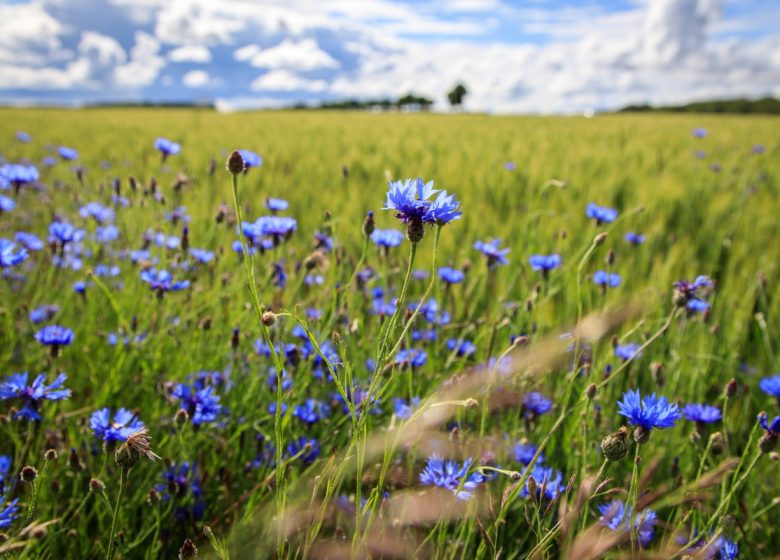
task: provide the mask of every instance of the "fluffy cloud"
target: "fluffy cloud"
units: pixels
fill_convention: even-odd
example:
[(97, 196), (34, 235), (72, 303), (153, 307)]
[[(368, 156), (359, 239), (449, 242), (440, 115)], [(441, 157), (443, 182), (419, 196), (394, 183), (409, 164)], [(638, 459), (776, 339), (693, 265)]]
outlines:
[(611, 108), (634, 102), (681, 102), (697, 98), (778, 93), (780, 78), (780, 33), (765, 22), (780, 13), (759, 0), (723, 0), (755, 5), (757, 15), (725, 16), (721, 0), (638, 0), (619, 10), (594, 3), (575, 9), (555, 2), (515, 4), (500, 0), (423, 0), (413, 3), (387, 0), (348, 1), (266, 0), (260, 10), (256, 1), (152, 0), (32, 0), (27, 3), (0, 5), (0, 100), (39, 98), (50, 100), (145, 98), (201, 99), (205, 87), (220, 107), (278, 106), (305, 100), (397, 96), (411, 91), (435, 98), (438, 108), (446, 108), (446, 93), (456, 81), (465, 81), (470, 92), (465, 102), (470, 109), (500, 112), (570, 112), (590, 108)]

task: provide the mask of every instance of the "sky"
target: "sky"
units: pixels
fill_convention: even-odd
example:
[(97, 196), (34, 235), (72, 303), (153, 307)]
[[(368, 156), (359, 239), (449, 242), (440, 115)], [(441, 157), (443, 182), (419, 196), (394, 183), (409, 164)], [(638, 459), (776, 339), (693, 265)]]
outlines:
[(769, 0), (419, 0), (0, 0), (0, 104), (43, 104), (76, 105), (98, 102), (213, 102), (219, 110), (270, 108), (327, 100), (393, 98), (412, 92), (435, 100), (435, 110), (448, 110), (446, 93), (459, 81), (467, 87), (466, 110), (496, 113), (567, 113), (613, 109), (633, 103), (672, 104), (704, 99), (780, 95), (780, 1)]

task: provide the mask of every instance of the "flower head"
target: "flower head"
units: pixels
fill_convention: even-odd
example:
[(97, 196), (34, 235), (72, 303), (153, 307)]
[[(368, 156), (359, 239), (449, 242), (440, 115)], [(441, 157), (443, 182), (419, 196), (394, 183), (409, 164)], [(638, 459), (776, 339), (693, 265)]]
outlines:
[(244, 162), (244, 171), (254, 167), (258, 167), (262, 166), (263, 161), (260, 155), (252, 151), (244, 149), (239, 149), (238, 152), (241, 156)]
[(284, 199), (270, 197), (265, 200), (265, 206), (272, 212), (279, 212), (284, 211), (288, 209), (289, 205), (288, 201)]
[(307, 399), (304, 404), (295, 406), (293, 410), (293, 415), (302, 421), (307, 424), (313, 424), (317, 422), (321, 419), (326, 418), (330, 415), (330, 406), (326, 403), (313, 399)]
[(434, 453), (427, 461), (426, 465), (419, 478), (422, 485), (436, 486), (453, 492), (458, 499), (467, 500), (473, 497), (475, 489), (484, 481), (484, 476), (477, 472), (468, 474), (472, 461), (469, 457), (461, 465), (455, 461), (445, 460)]
[(144, 427), (144, 424), (137, 418), (135, 414), (124, 408), (119, 408), (111, 419), (111, 410), (107, 407), (95, 411), (90, 418), (90, 426), (95, 437), (107, 442), (117, 441), (122, 442), (126, 441), (128, 437), (138, 430)]
[(597, 224), (614, 222), (618, 216), (618, 210), (600, 206), (590, 202), (586, 208), (586, 216), (595, 220)]
[(163, 269), (158, 270), (152, 269), (142, 270), (140, 274), (141, 279), (148, 284), (153, 291), (157, 292), (161, 298), (164, 292), (182, 290), (188, 288), (190, 284), (188, 280), (178, 281), (174, 281), (171, 273)]
[(509, 262), (506, 256), (510, 251), (510, 249), (504, 249), (500, 248), (501, 241), (495, 238), (485, 242), (479, 240), (475, 242), (474, 247), (477, 250), (483, 253), (487, 258), (489, 268), (494, 268), (499, 265), (505, 265)]
[(14, 187), (17, 191), (22, 186), (27, 184), (36, 182), (40, 176), (37, 168), (33, 165), (17, 164), (9, 164), (0, 165), (0, 189), (8, 188), (9, 185)]
[[(626, 506), (621, 500), (613, 500), (612, 502), (598, 506), (601, 516), (599, 519), (600, 524), (614, 531), (622, 530), (630, 533), (631, 519), (631, 505)], [(655, 512), (646, 509), (634, 516), (634, 525), (639, 542), (644, 549), (648, 546), (654, 535), (654, 527), (657, 521), (657, 516)]]
[(681, 411), (687, 420), (699, 423), (713, 423), (719, 421), (722, 416), (720, 409), (716, 407), (706, 404), (696, 404), (692, 403), (686, 405)]
[(28, 386), (28, 372), (7, 375), (5, 382), (0, 383), (0, 400), (19, 398), (22, 403), (22, 409), (13, 417), (39, 421), (42, 417), (38, 411), (42, 400), (54, 401), (66, 399), (71, 395), (71, 390), (62, 387), (67, 378), (66, 373), (60, 373), (50, 385), (45, 384), (47, 374), (41, 374), (36, 377), (32, 384)]
[(669, 403), (665, 397), (659, 397), (654, 393), (641, 399), (639, 390), (629, 391), (623, 395), (623, 400), (618, 402), (618, 413), (627, 418), (630, 425), (640, 426), (649, 432), (653, 428), (663, 429), (673, 427), (675, 423), (682, 415), (676, 404)]
[[(513, 454), (516, 461), (524, 465), (528, 465), (532, 460), (538, 449), (537, 445), (530, 443), (518, 443), (513, 448)], [(536, 462), (541, 464), (544, 460), (544, 455), (540, 454)]]
[(214, 387), (210, 385), (206, 385), (201, 381), (196, 381), (193, 386), (181, 383), (176, 385), (171, 395), (172, 397), (180, 402), (180, 408), (186, 410), (193, 424), (197, 426), (215, 421), (222, 410), (220, 403), (220, 395), (214, 393)]
[(27, 258), (28, 254), (27, 250), (24, 248), (17, 248), (15, 243), (7, 239), (0, 238), (0, 268), (7, 268), (19, 265), (21, 263)]
[(35, 339), (40, 343), (47, 346), (54, 346), (58, 347), (68, 345), (72, 342), (74, 335), (73, 331), (69, 328), (56, 325), (49, 325), (44, 327), (35, 334)]
[(50, 224), (49, 229), (49, 242), (64, 246), (69, 243), (81, 241), (85, 234), (83, 229), (76, 228), (67, 222), (57, 221)]
[(638, 359), (641, 355), (641, 345), (636, 343), (628, 343), (624, 344), (619, 344), (615, 349), (615, 356), (625, 361), (632, 359)]
[(15, 208), (16, 204), (13, 199), (0, 195), (0, 213), (5, 212), (10, 212)]
[[(442, 191), (433, 188), (433, 180), (424, 184), (421, 178), (390, 182), (385, 205), (383, 209), (396, 211), (396, 217), (400, 219), (407, 224), (415, 224), (420, 226), (424, 223), (442, 225), (459, 218), (462, 214), (458, 209), (460, 204), (453, 195), (449, 195), (446, 191)], [(429, 200), (433, 195), (437, 195), (434, 200)]]
[(632, 245), (639, 245), (644, 243), (645, 239), (645, 235), (633, 232), (629, 232), (625, 234), (624, 239)]
[(759, 386), (762, 391), (771, 396), (778, 398), (780, 398), (780, 375), (775, 375), (768, 377), (764, 378), (759, 382)]
[(68, 161), (72, 161), (78, 159), (79, 157), (78, 151), (72, 148), (64, 146), (60, 146), (57, 151), (59, 156), (64, 160)]
[(447, 284), (456, 284), (462, 282), (465, 276), (462, 271), (451, 267), (441, 267), (438, 271), (440, 278)]
[(154, 148), (161, 152), (164, 161), (168, 156), (177, 154), (180, 152), (181, 146), (177, 143), (162, 137), (158, 137), (154, 143)]
[(534, 254), (529, 257), (529, 263), (534, 271), (541, 271), (545, 278), (550, 271), (560, 267), (562, 263), (562, 260), (559, 254), (542, 255)]
[(538, 415), (548, 412), (552, 407), (552, 401), (539, 392), (534, 391), (526, 394), (523, 398), (523, 406), (526, 411)]
[(375, 229), (371, 235), (371, 240), (378, 246), (383, 247), (386, 249), (400, 245), (403, 239), (403, 234), (401, 231), (394, 229)]
[(594, 273), (592, 279), (595, 284), (601, 286), (618, 287), (621, 283), (621, 278), (619, 274), (613, 273), (609, 273), (603, 270), (599, 270)]
[(6, 507), (4, 504), (6, 497), (1, 495), (0, 496), (0, 528), (6, 528), (11, 526), (11, 525), (18, 516), (17, 512), (19, 508), (17, 505), (19, 499), (13, 499)]
[[(533, 492), (538, 497), (545, 497), (550, 500), (556, 499), (566, 486), (563, 482), (562, 473), (550, 467), (546, 467), (536, 462), (531, 470), (531, 475), (519, 494), (524, 497), (530, 496)], [(536, 485), (530, 484), (532, 477)]]
[(761, 427), (767, 432), (771, 434), (780, 435), (780, 416), (775, 417), (772, 422), (768, 422), (768, 418), (766, 412), (762, 412), (758, 414), (758, 422)]

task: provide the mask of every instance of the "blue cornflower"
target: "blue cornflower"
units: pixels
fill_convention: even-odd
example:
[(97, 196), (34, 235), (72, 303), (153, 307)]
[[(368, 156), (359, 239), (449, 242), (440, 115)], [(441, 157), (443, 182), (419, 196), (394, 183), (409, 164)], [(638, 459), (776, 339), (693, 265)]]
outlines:
[(59, 310), (59, 305), (43, 305), (31, 310), (29, 314), (30, 321), (34, 324), (37, 324), (49, 320), (54, 317)]
[(304, 437), (299, 437), (287, 445), (287, 452), (289, 459), (299, 454), (299, 458), (305, 465), (309, 465), (313, 463), (319, 455), (320, 451), (320, 448), (316, 439)]
[(164, 293), (170, 291), (178, 291), (188, 288), (190, 284), (188, 280), (178, 281), (173, 281), (172, 275), (166, 270), (162, 269), (158, 271), (154, 269), (149, 269), (141, 271), (140, 276), (143, 281), (149, 284), (150, 288), (158, 294), (161, 299)]
[(207, 264), (213, 260), (215, 256), (214, 252), (202, 249), (193, 248), (190, 249), (190, 253), (195, 260), (203, 264)]
[(28, 143), (30, 142), (32, 138), (30, 134), (24, 131), (18, 131), (15, 136), (18, 141), (24, 143)]
[(525, 410), (536, 415), (541, 415), (552, 409), (552, 401), (539, 392), (534, 391), (526, 394), (523, 398), (523, 406)]
[(457, 269), (449, 267), (441, 267), (438, 271), (439, 276), (445, 283), (450, 284), (455, 284), (459, 283), (463, 281), (465, 276), (463, 272)]
[(408, 365), (414, 368), (422, 367), (427, 361), (427, 355), (424, 350), (414, 349), (407, 350), (403, 348), (396, 353), (394, 361), (395, 365), (403, 367)]
[(208, 503), (203, 499), (202, 482), (197, 471), (197, 465), (185, 461), (179, 464), (172, 463), (170, 467), (163, 472), (164, 483), (156, 485), (155, 489), (162, 494), (164, 502), (175, 499), (179, 505), (176, 509), (174, 515), (177, 521), (181, 523), (191, 519), (198, 520), (202, 518)]
[(400, 245), (403, 239), (403, 234), (401, 231), (393, 229), (375, 229), (371, 236), (371, 240), (378, 246), (384, 247), (386, 249)]
[(313, 399), (307, 399), (304, 404), (295, 406), (293, 410), (293, 415), (308, 424), (313, 424), (317, 422), (321, 419), (329, 417), (330, 413), (330, 406), (324, 402)]
[(244, 161), (244, 165), (245, 171), (249, 169), (254, 167), (258, 167), (262, 166), (263, 162), (261, 156), (256, 153), (252, 151), (243, 149), (239, 149), (238, 151)]
[(44, 243), (36, 236), (30, 233), (20, 231), (16, 233), (14, 238), (16, 242), (24, 246), (27, 250), (32, 251), (38, 251), (44, 248)]
[(565, 488), (563, 481), (562, 473), (550, 467), (546, 467), (536, 462), (531, 471), (531, 475), (519, 494), (523, 497), (531, 495), (528, 488), (528, 483), (532, 477), (536, 483), (537, 490), (536, 492), (537, 496), (543, 496), (550, 500), (556, 499)]
[[(274, 367), (270, 367), (268, 370), (268, 374), (267, 383), (268, 387), (274, 391), (276, 391), (277, 387), (278, 374)], [(291, 375), (286, 370), (282, 370), (281, 380), (282, 384), (282, 391), (288, 391), (293, 385), (293, 380)]]
[(167, 157), (171, 155), (175, 155), (179, 153), (181, 148), (180, 144), (174, 142), (162, 137), (158, 137), (154, 143), (154, 148), (161, 152), (162, 160), (165, 161)]
[[(513, 454), (516, 461), (524, 465), (528, 465), (532, 460), (535, 454), (538, 449), (537, 445), (530, 443), (518, 443), (513, 448)], [(544, 459), (544, 455), (540, 454), (537, 460), (537, 464), (543, 463)]]
[(562, 263), (560, 255), (556, 254), (544, 255), (534, 254), (529, 257), (529, 263), (534, 271), (541, 271), (544, 278), (546, 278), (550, 271), (560, 267)]
[(759, 383), (760, 389), (769, 395), (780, 399), (780, 375), (775, 375), (769, 377), (763, 378)]
[(64, 247), (66, 244), (80, 241), (84, 236), (84, 230), (76, 228), (67, 222), (57, 221), (50, 224), (49, 229), (49, 241)]
[(36, 340), (40, 343), (46, 346), (59, 347), (68, 345), (72, 342), (74, 335), (73, 331), (69, 328), (56, 325), (49, 325), (44, 327), (34, 335)]
[(400, 419), (405, 420), (409, 419), (417, 408), (419, 407), (420, 401), (420, 397), (413, 397), (408, 403), (404, 398), (397, 397), (393, 400), (394, 414)]
[(694, 313), (702, 313), (707, 312), (710, 308), (710, 304), (703, 300), (693, 298), (686, 303), (686, 308), (689, 312)]
[(45, 385), (46, 374), (39, 374), (30, 386), (27, 385), (28, 373), (24, 372), (8, 375), (5, 382), (0, 383), (0, 400), (19, 398), (22, 402), (22, 409), (14, 415), (14, 418), (24, 418), (30, 420), (41, 420), (42, 418), (38, 411), (40, 405), (40, 401), (45, 400), (57, 401), (70, 397), (71, 393), (70, 389), (62, 388), (62, 386), (67, 379), (66, 373), (60, 373), (50, 385)]
[(14, 242), (7, 239), (0, 238), (0, 268), (7, 268), (19, 265), (21, 263), (28, 257), (27, 249), (21, 248), (16, 249), (16, 245)]
[(456, 219), (459, 219), (462, 215), (462, 211), (459, 210), (460, 202), (456, 200), (454, 195), (449, 195), (446, 191), (442, 191), (437, 196), (429, 207), (423, 218), (423, 222), (439, 225), (445, 225)]
[(625, 344), (620, 344), (614, 349), (615, 356), (625, 361), (638, 358), (642, 355), (640, 351), (641, 345), (636, 343), (627, 343)]
[(16, 204), (13, 199), (0, 195), (0, 213), (5, 212), (10, 212), (15, 208)]
[(697, 404), (691, 403), (682, 408), (682, 413), (686, 418), (687, 420), (699, 423), (712, 423), (720, 420), (722, 417), (721, 411), (716, 407), (706, 404)]
[(170, 222), (175, 225), (178, 225), (179, 222), (185, 223), (189, 223), (191, 221), (191, 217), (187, 213), (187, 208), (184, 206), (179, 206), (169, 213), (165, 215), (166, 220)]
[(114, 210), (110, 207), (106, 207), (97, 202), (91, 202), (81, 208), (79, 212), (80, 216), (85, 219), (91, 218), (100, 224), (102, 224), (113, 221), (115, 216)]
[(499, 265), (505, 265), (509, 262), (506, 256), (510, 251), (510, 249), (500, 249), (500, 239), (495, 238), (485, 242), (477, 240), (474, 244), (474, 248), (482, 253), (487, 257), (489, 268), (494, 268)]
[(8, 473), (10, 472), (12, 464), (12, 457), (7, 455), (0, 455), (0, 495), (5, 492), (5, 484), (8, 479)]
[(265, 204), (266, 208), (272, 212), (279, 212), (284, 211), (288, 209), (289, 205), (288, 201), (280, 198), (269, 197), (265, 200)]
[(477, 471), (467, 474), (472, 463), (472, 458), (467, 458), (461, 466), (457, 461), (444, 460), (434, 453), (427, 461), (426, 465), (419, 477), (420, 481), (423, 485), (436, 486), (452, 492), (458, 499), (465, 500), (472, 498), (476, 489), (484, 480), (484, 476)]
[(429, 198), (440, 191), (433, 188), (433, 181), (424, 184), (421, 178), (389, 182), (386, 201), (383, 210), (396, 210), (396, 217), (408, 224), (413, 223), (422, 224), (426, 213), (431, 204)]
[(665, 429), (673, 427), (675, 423), (682, 415), (676, 404), (667, 402), (666, 397), (657, 397), (655, 393), (641, 399), (639, 390), (629, 391), (623, 395), (623, 400), (618, 402), (618, 411), (620, 415), (628, 418), (628, 423), (642, 428), (634, 432), (635, 439), (640, 443), (646, 442), (653, 428)]
[(119, 408), (111, 419), (111, 409), (107, 407), (94, 411), (90, 418), (90, 426), (93, 431), (94, 436), (106, 442), (125, 442), (129, 436), (144, 427), (144, 424), (137, 418), (135, 414), (124, 408)]
[[(693, 299), (699, 298), (700, 292), (712, 287), (713, 283), (709, 276), (700, 275), (692, 282), (682, 280), (678, 281), (673, 284), (674, 289), (673, 302), (679, 306), (686, 306)], [(700, 304), (694, 304), (695, 308)]]
[(215, 421), (223, 408), (220, 404), (220, 395), (213, 393), (214, 387), (210, 385), (204, 387), (202, 383), (197, 383), (193, 386), (180, 383), (176, 385), (170, 396), (180, 401), (180, 407), (188, 412), (189, 417), (195, 426)]
[(707, 136), (708, 132), (706, 128), (694, 128), (692, 131), (692, 136), (695, 138), (703, 138)]
[(315, 241), (315, 249), (323, 249), (329, 252), (333, 252), (333, 240), (331, 236), (324, 232), (319, 231), (315, 231), (314, 235)]
[(273, 263), (272, 283), (274, 287), (281, 288), (285, 288), (288, 278), (288, 276), (285, 270), (283, 261)]
[(595, 220), (597, 224), (614, 222), (618, 215), (618, 210), (600, 206), (590, 202), (586, 208), (586, 216)]
[(94, 269), (94, 275), (98, 277), (115, 277), (119, 275), (120, 271), (119, 267), (115, 265), (97, 264)]
[(474, 354), (476, 350), (476, 346), (472, 341), (468, 340), (464, 340), (458, 344), (458, 340), (454, 338), (451, 338), (446, 341), (446, 347), (451, 351), (456, 351), (457, 356), (461, 357), (468, 356)]
[(633, 232), (629, 232), (625, 234), (624, 239), (629, 243), (633, 245), (639, 245), (644, 243), (645, 239), (645, 235)]
[(5, 501), (6, 497), (0, 495), (0, 528), (6, 528), (11, 526), (11, 525), (18, 516), (17, 512), (19, 508), (17, 505), (19, 499), (13, 499), (5, 508), (3, 505)]
[(5, 164), (0, 167), (0, 188), (6, 188), (10, 185), (17, 191), (24, 185), (36, 182), (40, 176), (38, 169), (34, 165), (16, 164)]
[[(630, 505), (626, 506), (622, 500), (613, 500), (612, 502), (598, 506), (601, 516), (599, 519), (600, 524), (614, 531), (622, 530), (630, 534), (631, 526), (631, 514), (632, 510)], [(654, 535), (654, 527), (657, 521), (657, 514), (651, 510), (645, 509), (634, 516), (634, 525), (638, 538), (639, 542), (644, 549), (648, 546)]]
[(771, 423), (768, 422), (768, 418), (766, 412), (760, 412), (758, 415), (758, 422), (761, 427), (767, 432), (771, 434), (780, 435), (780, 416), (776, 416)]
[(602, 270), (597, 270), (593, 275), (592, 279), (595, 284), (604, 287), (618, 287), (621, 283), (621, 278), (619, 274), (613, 273), (609, 273)]
[(95, 237), (96, 241), (102, 244), (106, 244), (116, 240), (119, 236), (119, 230), (114, 224), (109, 224), (104, 226), (99, 226), (96, 228)]
[(69, 147), (64, 146), (60, 146), (57, 151), (59, 155), (62, 159), (67, 161), (71, 161), (75, 160), (79, 158), (79, 154), (76, 150)]

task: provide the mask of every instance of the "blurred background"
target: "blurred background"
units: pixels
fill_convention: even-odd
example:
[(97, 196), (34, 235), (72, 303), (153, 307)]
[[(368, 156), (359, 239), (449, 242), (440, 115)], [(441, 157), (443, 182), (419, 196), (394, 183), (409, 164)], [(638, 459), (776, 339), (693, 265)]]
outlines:
[(576, 2), (565, 0), (435, 0), (413, 1), (387, 0), (230, 0), (6, 0), (0, 4), (0, 103), (8, 105), (66, 105), (142, 103), (207, 105), (222, 111), (255, 108), (338, 106), (444, 111), (462, 110), (498, 113), (588, 113), (639, 105), (665, 106), (705, 100), (780, 97), (780, 2), (765, 0), (604, 0)]

